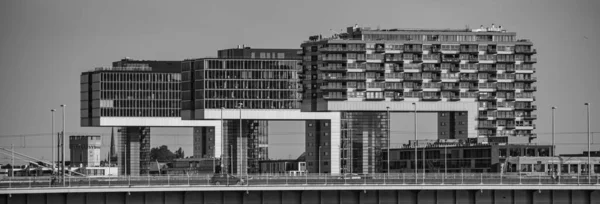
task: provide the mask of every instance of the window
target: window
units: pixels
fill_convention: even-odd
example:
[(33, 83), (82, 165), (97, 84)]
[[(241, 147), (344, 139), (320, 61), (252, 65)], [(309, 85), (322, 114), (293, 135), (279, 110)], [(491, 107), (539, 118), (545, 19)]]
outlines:
[(446, 123), (445, 122), (441, 122), (440, 126), (441, 125), (442, 126), (446, 126)]
[(442, 133), (441, 131), (441, 135), (446, 135), (446, 132), (444, 130)]
[(324, 163), (325, 166), (328, 166), (328, 162), (326, 160)]

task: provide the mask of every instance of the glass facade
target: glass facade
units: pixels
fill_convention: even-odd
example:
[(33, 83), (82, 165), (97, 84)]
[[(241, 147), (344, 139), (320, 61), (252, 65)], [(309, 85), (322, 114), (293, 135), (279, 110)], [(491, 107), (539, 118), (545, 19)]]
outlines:
[(387, 112), (342, 112), (341, 123), (341, 162), (342, 173), (372, 173), (383, 171), (382, 154), (382, 149), (386, 149), (388, 144), (388, 116)]
[(242, 102), (244, 108), (249, 109), (299, 109), (301, 99), (300, 94), (301, 86), (299, 82), (299, 73), (301, 69), (297, 60), (262, 60), (240, 59), (197, 59), (183, 62), (182, 73), (183, 85), (182, 106), (183, 110), (206, 109), (219, 109), (222, 107), (230, 109), (235, 108)]
[[(245, 173), (247, 172), (238, 172), (238, 169), (247, 169), (248, 173), (257, 173), (259, 170), (259, 161), (268, 160), (268, 120), (242, 120), (242, 136), (240, 139), (240, 120), (223, 120), (223, 133), (224, 149), (223, 154), (224, 162), (223, 164), (225, 169), (230, 173)], [(244, 159), (247, 163), (242, 162)], [(234, 168), (228, 168), (232, 166)], [(239, 165), (245, 165), (242, 167)]]

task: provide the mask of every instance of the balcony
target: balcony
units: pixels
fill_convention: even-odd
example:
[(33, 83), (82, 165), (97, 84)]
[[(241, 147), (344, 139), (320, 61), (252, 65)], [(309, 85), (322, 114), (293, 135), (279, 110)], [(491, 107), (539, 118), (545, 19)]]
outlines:
[(460, 79), (460, 81), (469, 82), (477, 82), (478, 80), (478, 78), (476, 77), (465, 77), (461, 76)]
[(404, 68), (399, 66), (394, 66), (393, 69), (394, 72), (404, 72)]
[(527, 114), (529, 115), (524, 115), (520, 116), (527, 120), (533, 120), (537, 119), (537, 115), (531, 114)]
[(415, 63), (422, 63), (423, 61), (424, 60), (420, 57), (413, 57), (412, 62)]
[(509, 124), (506, 124), (504, 127), (504, 128), (509, 129), (515, 129), (515, 124), (513, 123)]
[(497, 52), (498, 51), (494, 48), (488, 48), (486, 52), (488, 54), (496, 54)]
[(324, 67), (320, 67), (319, 69), (320, 71), (333, 72), (346, 72), (347, 70), (347, 68), (345, 67), (336, 67), (330, 66), (326, 66)]
[(345, 86), (321, 86), (320, 89), (324, 91), (346, 91), (347, 89), (347, 87)]
[(505, 68), (505, 73), (514, 73), (515, 71), (515, 67), (511, 66)]
[(442, 86), (441, 89), (443, 91), (451, 91), (456, 92), (460, 91), (459, 87), (457, 86)]
[(498, 63), (515, 63), (515, 59), (513, 58), (509, 59), (499, 58), (495, 61)]
[(393, 86), (386, 84), (385, 89), (385, 90), (396, 91), (402, 91), (403, 89), (403, 87), (401, 86)]
[(439, 76), (433, 76), (429, 79), (433, 82), (440, 82), (441, 81), (441, 77)]
[(441, 72), (441, 68), (439, 67), (434, 67), (426, 66), (424, 67), (423, 68), (423, 72)]
[(344, 76), (326, 76), (321, 80), (330, 81), (342, 81), (346, 80), (346, 77)]
[(497, 106), (493, 105), (488, 105), (486, 106), (482, 106), (478, 107), (480, 108), (488, 110), (496, 110), (497, 108)]
[(368, 64), (366, 67), (366, 71), (384, 72), (385, 71), (385, 67), (381, 66), (373, 66)]
[(347, 60), (347, 58), (343, 57), (324, 57), (320, 60), (330, 62), (346, 62)]
[(422, 99), (424, 101), (437, 101), (441, 100), (440, 96), (436, 95), (432, 95), (428, 96), (423, 96)]
[(397, 101), (404, 100), (404, 97), (401, 95), (394, 95), (392, 99)]
[(407, 64), (407, 65), (404, 66), (406, 67), (403, 67), (404, 72), (421, 72), (421, 68), (422, 69), (420, 65)]
[(514, 87), (498, 86), (497, 85), (497, 90), (500, 91), (515, 91), (515, 88)]
[(535, 72), (535, 68), (534, 68), (531, 66), (520, 66), (518, 65), (514, 68), (518, 71), (530, 71)]
[(398, 63), (403, 63), (404, 61), (402, 57), (391, 57), (387, 56), (383, 59), (387, 62)]
[(480, 96), (477, 98), (481, 101), (495, 101), (496, 99), (496, 97), (494, 96)]
[(527, 111), (537, 110), (537, 106), (535, 105), (532, 105), (528, 106), (515, 106), (515, 110), (529, 110)]
[(415, 47), (411, 48), (405, 47), (404, 50), (405, 53), (421, 53), (423, 52), (421, 47)]
[(515, 53), (520, 54), (537, 54), (537, 50), (535, 49), (515, 49)]
[(376, 49), (375, 47), (374, 52), (378, 53), (382, 53), (385, 52), (385, 48), (382, 46), (376, 46)]
[(442, 62), (451, 63), (460, 63), (461, 59), (460, 61), (460, 58), (449, 58), (443, 57), (442, 60)]
[(494, 124), (478, 124), (477, 128), (480, 129), (496, 129), (496, 125)]
[(323, 99), (328, 100), (347, 100), (347, 97), (342, 95), (323, 95)]
[(385, 76), (376, 76), (375, 79), (375, 81), (385, 81)]
[(501, 114), (496, 117), (499, 119), (513, 119), (515, 118), (514, 115), (511, 115)]
[(535, 77), (532, 77), (528, 78), (515, 78), (515, 81), (520, 82), (536, 82), (537, 80), (537, 78)]
[(526, 58), (524, 61), (524, 63), (537, 63), (537, 59), (535, 58)]
[(496, 71), (498, 70), (494, 67), (479, 67), (478, 70), (478, 72), (494, 73), (498, 72)]
[(460, 99), (460, 97), (456, 95), (453, 95), (448, 98), (450, 101), (459, 101)]
[(537, 91), (537, 87), (535, 86), (530, 86), (528, 87), (524, 87), (523, 90), (526, 91)]
[(403, 76), (403, 80), (406, 81), (422, 81), (422, 77), (420, 76)]
[(479, 50), (477, 48), (475, 49), (470, 48), (472, 49), (465, 49), (461, 48), (460, 51), (460, 53), (465, 53), (474, 54), (478, 54), (479, 52)]

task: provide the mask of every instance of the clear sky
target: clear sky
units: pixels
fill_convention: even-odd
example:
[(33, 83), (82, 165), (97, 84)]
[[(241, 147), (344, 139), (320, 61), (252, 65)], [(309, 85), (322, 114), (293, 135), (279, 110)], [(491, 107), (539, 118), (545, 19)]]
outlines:
[[(282, 1), (217, 1), (105, 0), (101, 1), (87, 0), (6, 0), (0, 2), (0, 134), (0, 147), (16, 144), (16, 150), (49, 160), (49, 136), (14, 137), (9, 135), (48, 135), (50, 131), (50, 109), (57, 108), (59, 104), (67, 104), (67, 133), (101, 133), (108, 137), (110, 128), (83, 128), (79, 126), (79, 73), (100, 66), (108, 66), (112, 62), (127, 56), (138, 59), (175, 60), (216, 55), (216, 50), (243, 44), (255, 47), (282, 48), (298, 48), (302, 41), (315, 34), (330, 35), (330, 29), (339, 30), (357, 23), (362, 26), (389, 28), (463, 28), (467, 25), (473, 28), (483, 25), (499, 24), (510, 31), (517, 32), (518, 38), (532, 39), (538, 52), (537, 74), (539, 90), (536, 94), (538, 109), (537, 132), (539, 136), (537, 143), (550, 143), (550, 106), (558, 106), (557, 133), (558, 152), (580, 152), (586, 148), (586, 126), (584, 102), (592, 102), (592, 131), (599, 132), (600, 116), (600, 70), (596, 60), (600, 58), (599, 22), (600, 1), (592, 0), (559, 1), (555, 0), (465, 1)], [(171, 149), (181, 146), (191, 155), (191, 130), (165, 129), (154, 128), (152, 145), (171, 144)], [(301, 132), (303, 124), (290, 123), (271, 127), (272, 134), (291, 132)], [(394, 128), (412, 130), (409, 122), (393, 118)], [(57, 128), (61, 125), (59, 111), (56, 116)], [(0, 163), (6, 163), (8, 158), (0, 154)]]

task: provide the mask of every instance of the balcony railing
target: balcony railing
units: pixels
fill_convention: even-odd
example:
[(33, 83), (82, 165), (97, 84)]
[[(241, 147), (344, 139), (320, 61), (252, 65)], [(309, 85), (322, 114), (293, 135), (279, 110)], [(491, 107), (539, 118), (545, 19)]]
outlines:
[(319, 70), (324, 71), (347, 71), (347, 68), (345, 67), (341, 67), (327, 66), (323, 66), (325, 67), (320, 67)]
[(367, 65), (366, 68), (367, 71), (385, 71), (385, 67), (381, 66), (371, 66)]
[(529, 78), (515, 78), (515, 81), (532, 82), (533, 82), (537, 81), (537, 77), (531, 77)]
[(537, 106), (535, 105), (531, 105), (529, 106), (515, 106), (515, 109), (520, 110), (537, 110)]
[(478, 77), (474, 76), (476, 77), (465, 77), (461, 76), (460, 79), (462, 81), (478, 81)]
[(522, 54), (536, 54), (537, 52), (537, 50), (535, 49), (515, 49), (515, 53)]
[(526, 63), (537, 63), (537, 59), (535, 58), (527, 58), (523, 61)]
[(405, 76), (402, 78), (406, 81), (422, 81), (422, 77), (420, 76)]
[(323, 95), (323, 99), (330, 100), (343, 100), (347, 99), (347, 96), (339, 95)]
[(323, 90), (345, 90), (348, 88), (345, 86), (321, 86), (320, 89)]
[(440, 72), (441, 70), (441, 68), (439, 67), (423, 67), (423, 71), (426, 72)]

